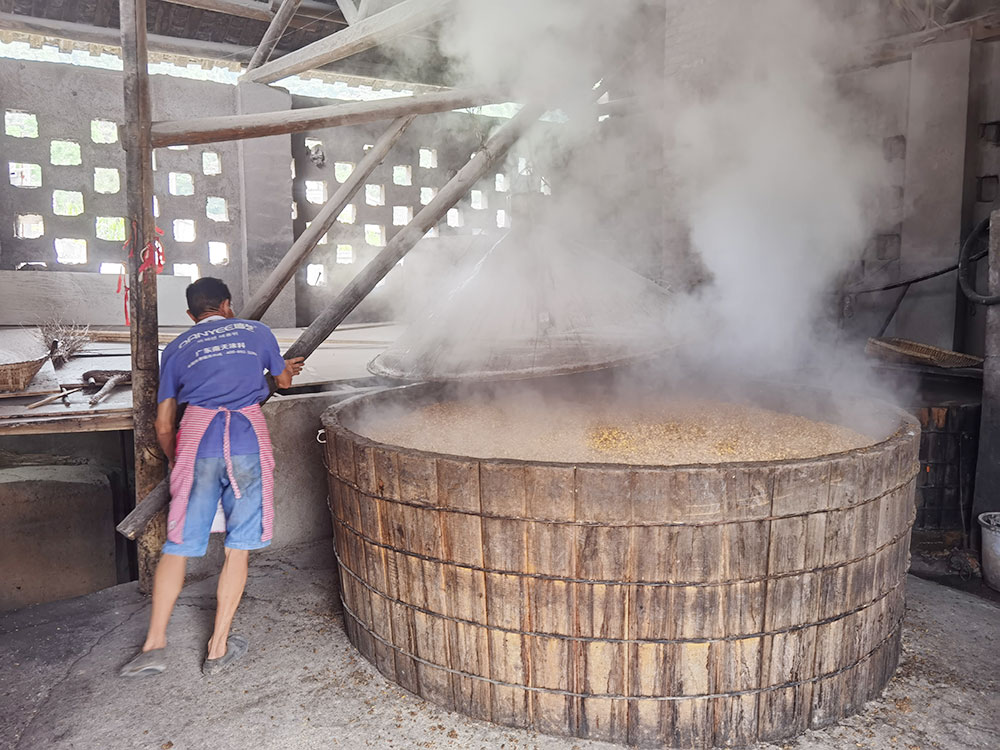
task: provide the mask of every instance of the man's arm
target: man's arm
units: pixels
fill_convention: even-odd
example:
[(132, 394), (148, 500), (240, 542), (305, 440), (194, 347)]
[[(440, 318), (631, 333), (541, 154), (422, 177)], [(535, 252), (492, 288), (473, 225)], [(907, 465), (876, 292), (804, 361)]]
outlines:
[(288, 389), (292, 384), (293, 377), (299, 374), (303, 368), (305, 357), (303, 357), (285, 360), (285, 367), (281, 374), (275, 377), (276, 387), (280, 389)]
[(175, 424), (177, 408), (177, 401), (172, 397), (159, 402), (155, 424), (159, 444), (167, 458), (172, 469), (175, 459), (176, 437), (176, 429)]

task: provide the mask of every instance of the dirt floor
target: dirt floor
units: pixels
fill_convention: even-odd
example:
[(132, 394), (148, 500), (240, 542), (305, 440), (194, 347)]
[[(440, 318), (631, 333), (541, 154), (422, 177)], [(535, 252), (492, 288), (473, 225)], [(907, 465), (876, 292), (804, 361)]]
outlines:
[[(328, 543), (254, 557), (246, 599), (237, 618), (237, 630), (251, 638), (251, 654), (229, 673), (206, 678), (199, 672), (214, 607), (214, 580), (197, 581), (186, 588), (171, 625), (170, 670), (159, 677), (129, 682), (115, 676), (141, 643), (148, 615), (148, 601), (130, 584), (69, 601), (37, 606), (0, 616), (0, 748), (11, 750), (127, 750), (132, 748), (178, 750), (377, 748), (595, 750), (614, 746), (505, 729), (440, 710), (384, 680), (348, 643), (331, 601), (332, 561)], [(863, 713), (831, 728), (812, 732), (780, 746), (789, 750), (913, 750), (1000, 749), (1000, 606), (974, 595), (913, 577), (909, 579), (903, 663), (881, 700), (871, 702)]]

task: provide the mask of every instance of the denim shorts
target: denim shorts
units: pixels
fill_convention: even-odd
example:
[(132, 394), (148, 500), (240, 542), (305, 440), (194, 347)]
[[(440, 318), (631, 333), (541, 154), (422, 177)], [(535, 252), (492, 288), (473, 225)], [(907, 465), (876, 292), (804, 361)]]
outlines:
[(162, 553), (186, 557), (202, 557), (206, 552), (212, 525), (220, 499), (226, 519), (225, 547), (230, 549), (251, 550), (269, 547), (270, 541), (263, 541), (263, 502), (260, 458), (258, 454), (233, 455), (231, 459), (235, 478), (241, 493), (240, 499), (235, 497), (226, 469), (225, 459), (221, 457), (196, 458), (193, 480), (184, 523), (182, 544), (166, 541), (162, 549)]

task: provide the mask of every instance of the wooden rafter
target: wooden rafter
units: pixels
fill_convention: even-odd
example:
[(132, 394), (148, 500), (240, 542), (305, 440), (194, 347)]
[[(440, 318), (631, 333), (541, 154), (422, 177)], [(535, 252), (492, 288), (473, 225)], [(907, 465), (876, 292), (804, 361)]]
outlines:
[(436, 113), (505, 101), (504, 97), (482, 90), (453, 90), (416, 96), (404, 96), (372, 101), (353, 102), (285, 111), (211, 117), (154, 123), (152, 130), (152, 146), (189, 145), (259, 137), (346, 125), (360, 124), (412, 115)]
[(245, 75), (246, 80), (263, 83), (271, 82), (342, 59), (418, 30), (441, 18), (450, 5), (450, 0), (405, 0), (399, 4), (359, 21), (346, 29), (292, 52)]
[[(270, 22), (274, 15), (268, 3), (257, 2), (256, 0), (163, 0), (169, 3), (265, 22)], [(344, 26), (347, 22), (333, 7), (311, 0), (303, 0), (296, 14), (301, 17), (293, 25), (301, 26), (305, 23), (313, 24), (318, 19), (337, 25)]]
[(302, 0), (282, 0), (278, 10), (272, 19), (248, 65), (247, 70), (252, 70), (267, 62), (273, 52), (275, 47), (287, 28)]

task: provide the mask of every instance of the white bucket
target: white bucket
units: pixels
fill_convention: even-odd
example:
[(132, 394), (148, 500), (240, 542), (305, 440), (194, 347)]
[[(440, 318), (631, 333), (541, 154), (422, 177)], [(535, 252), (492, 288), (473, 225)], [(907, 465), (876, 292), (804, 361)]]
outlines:
[(993, 589), (1000, 590), (1000, 512), (991, 512), (978, 515), (978, 520), (981, 527), (983, 576), (987, 584)]

